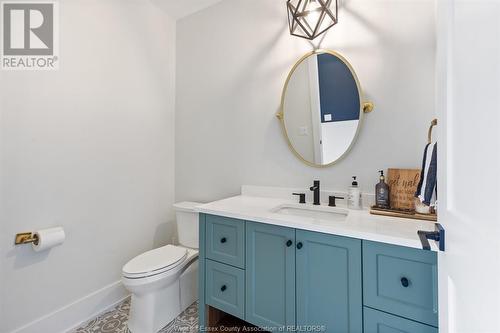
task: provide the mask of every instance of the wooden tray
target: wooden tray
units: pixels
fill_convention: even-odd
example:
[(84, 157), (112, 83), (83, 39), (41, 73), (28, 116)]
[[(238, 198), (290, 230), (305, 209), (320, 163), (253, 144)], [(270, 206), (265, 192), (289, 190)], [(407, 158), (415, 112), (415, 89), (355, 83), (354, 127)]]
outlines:
[(420, 214), (413, 211), (406, 211), (390, 209), (385, 209), (374, 206), (372, 206), (370, 210), (370, 214), (377, 215), (405, 218), (412, 219), (416, 219), (432, 221), (437, 221), (437, 214)]

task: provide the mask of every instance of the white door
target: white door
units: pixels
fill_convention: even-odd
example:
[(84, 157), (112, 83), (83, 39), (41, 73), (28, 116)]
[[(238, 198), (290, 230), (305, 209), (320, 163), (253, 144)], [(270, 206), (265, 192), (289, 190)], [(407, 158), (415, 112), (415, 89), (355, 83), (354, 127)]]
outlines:
[(311, 119), (313, 135), (314, 159), (314, 163), (320, 165), (324, 164), (323, 151), (321, 117), (321, 108), (319, 84), (319, 76), (318, 61), (316, 56), (308, 57), (309, 85), (310, 91), (311, 115)]
[(500, 332), (500, 181), (500, 121), (500, 0), (438, 0), (437, 17), (438, 45), (437, 68), (437, 99), (439, 140), (438, 151), (438, 202), (439, 220), (446, 230), (447, 244), (446, 252), (439, 255), (440, 332), (467, 333)]

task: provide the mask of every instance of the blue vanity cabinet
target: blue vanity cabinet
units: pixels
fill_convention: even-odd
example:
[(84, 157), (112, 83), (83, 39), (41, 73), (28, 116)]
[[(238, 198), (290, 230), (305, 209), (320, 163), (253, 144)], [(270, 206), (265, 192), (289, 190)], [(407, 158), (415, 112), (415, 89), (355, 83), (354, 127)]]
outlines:
[(207, 326), (214, 326), (227, 313), (265, 330), (276, 332), (310, 330), (331, 333), (438, 333), (437, 256), (434, 252), (364, 240), (206, 214), (200, 214), (199, 289), (199, 312), (200, 332), (207, 332)]
[(367, 241), (363, 241), (363, 281), (364, 305), (369, 307), (432, 326), (438, 327), (437, 254), (434, 252), (382, 243)]
[(300, 230), (296, 230), (296, 245), (303, 244), (296, 247), (296, 304), (297, 326), (302, 327), (323, 325), (324, 332), (335, 333), (362, 333), (363, 327), (362, 298), (362, 279), (361, 240), (357, 239)]
[(295, 325), (295, 229), (246, 221), (246, 295), (245, 320), (250, 323), (263, 328), (268, 327), (274, 328)]
[(435, 327), (427, 325), (376, 310), (366, 307), (364, 309), (364, 333), (438, 333), (438, 329)]
[(207, 320), (207, 316), (205, 294), (205, 279), (206, 251), (205, 247), (206, 239), (206, 227), (205, 222), (206, 218), (206, 214), (199, 214), (199, 251), (198, 280), (198, 306), (199, 328), (198, 330), (200, 333), (205, 331)]

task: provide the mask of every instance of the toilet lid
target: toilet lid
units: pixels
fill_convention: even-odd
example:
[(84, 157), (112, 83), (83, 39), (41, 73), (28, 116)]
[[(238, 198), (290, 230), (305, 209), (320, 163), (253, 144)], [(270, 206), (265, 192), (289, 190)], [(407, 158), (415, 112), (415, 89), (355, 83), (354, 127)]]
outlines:
[(136, 277), (163, 272), (171, 269), (175, 267), (186, 258), (188, 249), (172, 245), (166, 245), (166, 246), (149, 251), (142, 254), (129, 261), (123, 268), (124, 275), (131, 277)]

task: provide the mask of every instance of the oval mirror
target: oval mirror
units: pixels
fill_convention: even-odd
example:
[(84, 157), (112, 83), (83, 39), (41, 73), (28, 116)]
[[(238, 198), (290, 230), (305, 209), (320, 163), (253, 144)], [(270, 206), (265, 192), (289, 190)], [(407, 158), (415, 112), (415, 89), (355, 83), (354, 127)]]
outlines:
[(311, 166), (322, 167), (332, 165), (348, 153), (355, 141), (362, 121), (363, 113), (371, 111), (372, 103), (362, 103), (362, 93), (358, 79), (352, 67), (343, 56), (333, 51), (323, 50), (317, 50), (303, 56), (294, 66), (289, 74), (282, 93), (281, 109), (277, 116), (281, 120), (284, 133), (291, 149), (302, 161)]

